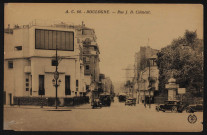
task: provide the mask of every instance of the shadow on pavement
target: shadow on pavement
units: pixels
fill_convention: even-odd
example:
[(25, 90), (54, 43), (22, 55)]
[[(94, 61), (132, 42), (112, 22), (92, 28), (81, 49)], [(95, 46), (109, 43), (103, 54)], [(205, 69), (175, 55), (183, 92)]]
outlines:
[(71, 110), (43, 110), (46, 111), (73, 111)]

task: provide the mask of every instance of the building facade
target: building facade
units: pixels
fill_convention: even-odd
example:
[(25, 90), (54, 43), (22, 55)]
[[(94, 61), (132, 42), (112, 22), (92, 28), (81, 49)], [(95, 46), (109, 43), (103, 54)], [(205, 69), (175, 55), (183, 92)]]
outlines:
[(139, 52), (135, 54), (135, 65), (134, 84), (134, 88), (137, 93), (137, 97), (138, 103), (150, 102), (149, 101), (149, 97), (151, 101), (152, 103), (153, 101), (154, 94), (158, 91), (158, 86), (159, 82), (158, 78), (159, 76), (159, 72), (158, 68), (156, 64), (156, 61), (158, 50), (150, 48), (149, 46), (142, 46), (144, 47), (140, 47), (140, 52)]
[(84, 23), (82, 21), (82, 25), (78, 25), (74, 27), (77, 33), (77, 37), (78, 43), (82, 45), (83, 46), (82, 53), (83, 63), (85, 68), (84, 69), (84, 73), (85, 85), (87, 92), (94, 92), (96, 97), (98, 96), (99, 83), (99, 79), (100, 71), (99, 64), (100, 60), (99, 55), (100, 54), (99, 47), (97, 43), (97, 38), (94, 29), (93, 29), (86, 27)]
[(68, 27), (62, 27), (59, 25), (43, 26), (33, 22), (33, 24), (15, 27), (11, 32), (9, 31), (5, 32), (4, 51), (4, 91), (6, 99), (6, 104), (14, 104), (14, 97), (39, 97), (41, 96), (45, 98), (55, 97), (56, 93), (52, 81), (54, 78), (54, 74), (57, 63), (55, 59), (56, 53), (56, 49), (57, 47), (59, 80), (58, 81), (60, 84), (57, 92), (58, 98), (65, 98), (69, 97), (82, 96), (86, 92), (84, 72), (84, 65), (81, 57), (81, 51), (83, 48), (82, 44), (79, 44), (74, 28)]

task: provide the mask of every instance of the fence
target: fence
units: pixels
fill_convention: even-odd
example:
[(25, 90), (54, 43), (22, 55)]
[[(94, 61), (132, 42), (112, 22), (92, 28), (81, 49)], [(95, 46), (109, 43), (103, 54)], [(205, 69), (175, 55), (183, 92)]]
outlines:
[[(42, 106), (40, 105), (47, 106), (55, 106), (55, 98), (51, 97), (41, 97), (43, 98), (39, 97), (14, 97), (14, 100), (13, 105), (31, 105)], [(82, 96), (84, 97), (79, 97), (63, 98), (58, 98), (57, 104), (59, 105), (57, 106), (73, 106), (82, 104), (89, 103), (89, 97), (87, 96)]]

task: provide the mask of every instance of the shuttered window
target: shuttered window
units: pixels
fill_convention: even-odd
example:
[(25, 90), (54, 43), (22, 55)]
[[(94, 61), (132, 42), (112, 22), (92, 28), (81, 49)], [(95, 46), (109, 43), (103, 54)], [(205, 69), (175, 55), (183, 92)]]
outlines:
[(54, 50), (56, 49), (56, 45), (57, 45), (57, 49), (59, 50), (74, 51), (74, 32), (67, 31), (63, 31), (47, 30), (36, 29), (35, 32), (35, 48), (37, 49)]

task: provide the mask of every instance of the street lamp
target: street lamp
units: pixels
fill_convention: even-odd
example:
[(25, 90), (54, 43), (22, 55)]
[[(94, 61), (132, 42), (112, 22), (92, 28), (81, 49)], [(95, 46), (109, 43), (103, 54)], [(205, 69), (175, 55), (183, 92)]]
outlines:
[(56, 56), (55, 63), (56, 69), (54, 73), (54, 80), (53, 78), (52, 82), (56, 89), (56, 96), (55, 100), (56, 110), (57, 108), (57, 91), (59, 84), (60, 86), (61, 80), (59, 79), (58, 81), (59, 75), (58, 68), (58, 64), (57, 51), (57, 44), (56, 46)]
[(56, 108), (57, 110), (57, 89), (61, 82), (60, 78), (58, 81), (57, 73), (60, 74), (57, 72), (55, 72), (54, 75), (54, 79), (52, 81), (54, 87), (55, 85), (56, 91), (56, 97), (55, 102)]
[[(54, 79), (52, 80), (53, 86), (56, 86), (56, 80)], [(57, 82), (57, 86), (59, 86), (61, 82), (60, 78)]]

